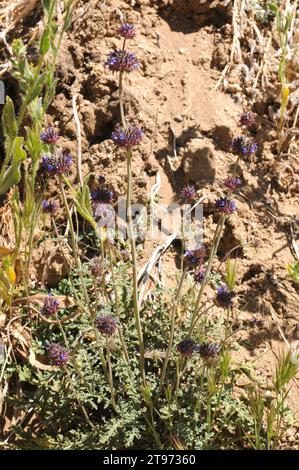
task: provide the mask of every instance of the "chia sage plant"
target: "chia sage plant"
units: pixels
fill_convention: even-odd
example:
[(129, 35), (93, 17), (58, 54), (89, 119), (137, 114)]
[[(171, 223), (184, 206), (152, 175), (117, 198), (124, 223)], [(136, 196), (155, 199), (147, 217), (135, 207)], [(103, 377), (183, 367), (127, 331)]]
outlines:
[[(277, 449), (291, 420), (287, 408), (288, 389), (298, 370), (298, 358), (294, 351), (282, 355), (271, 378), (264, 383), (254, 375), (252, 364), (238, 362), (232, 350), (240, 329), (248, 326), (237, 323), (240, 299), (245, 295), (238, 280), (239, 259), (233, 258), (238, 250), (248, 245), (258, 248), (258, 240), (232, 247), (223, 253), (219, 247), (230, 219), (238, 217), (242, 206), (239, 191), (247, 184), (239, 166), (248, 164), (260, 147), (253, 137), (256, 118), (249, 110), (244, 111), (239, 119), (240, 134), (234, 138), (228, 151), (232, 163), (230, 173), (220, 181), (216, 192), (210, 195), (205, 217), (210, 219), (213, 234), (205, 233), (201, 244), (189, 247), (184, 229), (175, 247), (180, 269), (176, 270), (176, 286), (167, 288), (153, 277), (153, 285), (148, 295), (142, 280), (151, 276), (149, 267), (139, 269), (145, 251), (134, 230), (132, 203), (134, 184), (132, 168), (146, 133), (135, 117), (127, 115), (124, 100), (125, 78), (131, 73), (137, 73), (141, 66), (136, 54), (126, 47), (138, 40), (136, 25), (123, 22), (116, 30), (122, 44), (109, 53), (104, 65), (118, 80), (119, 102), (119, 121), (111, 135), (110, 145), (116, 155), (125, 155), (127, 176), (125, 191), (126, 237), (114, 228), (115, 208), (120, 190), (107, 175), (83, 174), (78, 154), (65, 150), (61, 126), (49, 124), (46, 114), (57, 84), (55, 66), (63, 36), (71, 23), (72, 1), (64, 1), (63, 23), (56, 24), (56, 0), (43, 0), (44, 18), (41, 36), (37, 41), (38, 57), (31, 63), (29, 48), (19, 40), (13, 44), (13, 73), (20, 85), (20, 110), (16, 116), (13, 100), (7, 98), (2, 117), (6, 152), (0, 175), (0, 195), (11, 191), (11, 209), (14, 217), (15, 247), (0, 250), (0, 285), (1, 307), (10, 318), (5, 329), (10, 334), (5, 344), (5, 356), (0, 366), (0, 381), (5, 380), (5, 390), (11, 390), (11, 397), (4, 396), (10, 407), (17, 407), (16, 424), (3, 438), (3, 448), (104, 449), (192, 450), (197, 449)], [(60, 280), (49, 285), (35, 282), (30, 273), (32, 256), (37, 243), (44, 248), (51, 266), (52, 254), (46, 247), (49, 239), (63, 260), (65, 271)], [(200, 189), (187, 183), (178, 194), (179, 208), (188, 203), (191, 225), (195, 222), (195, 210), (200, 201)], [(30, 406), (35, 414), (34, 428), (18, 419), (20, 410), (27, 412)], [(264, 322), (256, 317), (249, 324), (251, 331), (265, 327)], [(51, 184), (55, 189), (54, 194), (48, 194)], [(293, 263), (290, 272), (296, 282)], [(246, 377), (246, 387), (240, 387)], [(22, 181), (22, 192), (17, 186)]]

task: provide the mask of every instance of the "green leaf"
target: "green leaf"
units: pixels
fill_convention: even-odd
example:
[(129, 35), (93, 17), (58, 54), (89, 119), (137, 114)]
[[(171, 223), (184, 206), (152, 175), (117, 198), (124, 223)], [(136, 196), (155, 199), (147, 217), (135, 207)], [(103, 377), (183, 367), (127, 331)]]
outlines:
[(277, 3), (271, 2), (268, 6), (270, 10), (274, 13), (277, 13), (278, 11), (278, 6), (275, 4)]
[(6, 101), (6, 103), (3, 110), (2, 117), (2, 123), (4, 136), (12, 141), (17, 135), (17, 123), (15, 115), (14, 105), (13, 102), (9, 96), (7, 96)]
[(40, 138), (40, 132), (36, 125), (36, 127), (34, 128), (25, 127), (27, 134), (26, 145), (25, 145), (31, 157), (33, 162), (35, 162), (40, 156), (40, 155), (42, 148), (42, 144)]
[(71, 25), (72, 21), (72, 3), (70, 0), (67, 5), (67, 9), (64, 21), (63, 30), (64, 32), (68, 30)]
[(7, 193), (10, 188), (16, 184), (18, 184), (21, 178), (20, 166), (21, 162), (26, 159), (26, 152), (22, 147), (24, 139), (23, 137), (16, 137), (13, 143), (12, 157), (12, 161), (10, 165), (5, 172), (0, 183), (0, 195)]
[(50, 32), (48, 28), (46, 28), (43, 33), (41, 38), (40, 45), (40, 54), (43, 55), (44, 55), (49, 51), (51, 42), (50, 39)]
[(43, 0), (43, 6), (47, 13), (49, 13), (51, 5), (51, 0)]
[(46, 75), (47, 74), (43, 73), (38, 78), (35, 84), (33, 84), (33, 86), (30, 92), (27, 97), (27, 104), (30, 104), (41, 92), (45, 81)]

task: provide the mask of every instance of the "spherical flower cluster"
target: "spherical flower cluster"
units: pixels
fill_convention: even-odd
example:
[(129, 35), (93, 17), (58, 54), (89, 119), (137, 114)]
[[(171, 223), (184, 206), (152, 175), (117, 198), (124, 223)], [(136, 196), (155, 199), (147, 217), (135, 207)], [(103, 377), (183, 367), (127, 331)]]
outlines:
[(182, 199), (189, 201), (193, 201), (195, 200), (197, 196), (197, 192), (195, 187), (190, 185), (186, 185), (181, 191), (180, 195)]
[(252, 155), (256, 152), (258, 148), (258, 144), (255, 142), (243, 136), (239, 136), (234, 138), (231, 145), (233, 152), (238, 155), (244, 157), (248, 157)]
[(252, 328), (257, 327), (262, 327), (264, 324), (264, 320), (256, 317), (254, 314), (248, 321), (249, 324)]
[(102, 187), (95, 190), (92, 192), (91, 197), (94, 205), (95, 204), (100, 203), (111, 204), (113, 203), (115, 195), (114, 195), (113, 191), (112, 191), (105, 187)]
[(133, 39), (136, 35), (136, 30), (134, 24), (124, 23), (119, 27), (118, 32), (123, 38), (128, 39)]
[(65, 367), (67, 363), (69, 358), (69, 354), (67, 350), (62, 346), (56, 343), (47, 343), (46, 348), (47, 354), (51, 362), (55, 365), (61, 367)]
[(255, 119), (254, 115), (250, 112), (249, 111), (245, 111), (241, 114), (240, 119), (240, 124), (245, 126), (249, 129), (253, 127), (255, 124)]
[(202, 264), (206, 261), (208, 257), (207, 248), (204, 244), (199, 249), (191, 250), (186, 250), (184, 254), (184, 259), (185, 257), (186, 262), (192, 266), (197, 266)]
[(116, 50), (109, 52), (106, 63), (105, 64), (111, 71), (116, 72), (129, 72), (134, 71), (139, 69), (140, 65), (135, 53), (122, 50)]
[(194, 280), (195, 282), (200, 284), (203, 280), (205, 276), (206, 272), (206, 269), (204, 265), (202, 265), (198, 267), (194, 273)]
[(41, 167), (44, 173), (55, 175), (61, 175), (69, 172), (70, 169), (73, 162), (73, 157), (67, 152), (62, 150), (58, 150), (53, 154), (47, 154), (42, 157)]
[(101, 175), (98, 177), (98, 182), (100, 185), (104, 185), (106, 183), (106, 179), (105, 176)]
[(41, 141), (45, 144), (54, 144), (58, 141), (59, 137), (59, 136), (54, 130), (51, 126), (48, 126), (46, 130), (41, 133), (40, 136)]
[(60, 303), (58, 299), (55, 299), (52, 294), (48, 294), (44, 301), (44, 303), (41, 309), (40, 310), (41, 315), (46, 317), (51, 316), (57, 314), (57, 313), (59, 309), (59, 305)]
[(219, 212), (229, 214), (233, 213), (237, 208), (236, 202), (225, 197), (217, 200), (216, 199), (215, 205), (215, 209)]
[(59, 207), (57, 202), (54, 200), (49, 200), (51, 201), (45, 200), (43, 200), (42, 203), (42, 208), (45, 213), (54, 214), (57, 212), (58, 208)]
[(232, 300), (235, 295), (234, 291), (229, 290), (229, 288), (224, 284), (217, 289), (216, 299), (215, 300), (217, 305), (224, 308), (229, 308), (232, 304)]
[(114, 317), (110, 316), (98, 316), (96, 319), (96, 326), (100, 333), (104, 334), (105, 335), (112, 335), (115, 333), (117, 326), (117, 321)]
[(199, 351), (199, 345), (195, 343), (192, 339), (184, 339), (186, 340), (182, 340), (177, 346), (177, 350), (181, 355), (185, 357), (189, 357), (193, 355), (195, 353)]
[(103, 265), (102, 258), (98, 256), (99, 257), (94, 257), (89, 263), (89, 265), (91, 272), (94, 277), (98, 277), (102, 275), (103, 271)]
[(199, 353), (203, 358), (208, 360), (215, 359), (218, 355), (221, 349), (221, 347), (216, 343), (212, 343), (203, 342), (199, 347)]
[(139, 144), (142, 140), (143, 136), (143, 132), (138, 128), (134, 126), (129, 126), (124, 129), (119, 126), (117, 126), (111, 136), (111, 138), (116, 145), (123, 148), (130, 149), (135, 146)]
[(241, 184), (241, 182), (240, 178), (234, 177), (228, 177), (227, 179), (223, 181), (223, 186), (227, 189), (233, 191), (237, 189)]

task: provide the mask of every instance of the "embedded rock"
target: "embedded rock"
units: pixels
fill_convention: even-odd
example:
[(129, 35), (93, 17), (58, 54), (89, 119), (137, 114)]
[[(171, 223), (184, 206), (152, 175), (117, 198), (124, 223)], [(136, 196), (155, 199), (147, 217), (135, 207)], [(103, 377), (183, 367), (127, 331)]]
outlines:
[(192, 139), (187, 145), (184, 151), (183, 164), (183, 169), (186, 176), (190, 182), (201, 184), (210, 183), (214, 181), (216, 176), (215, 151), (213, 144), (207, 139), (197, 138), (199, 139)]

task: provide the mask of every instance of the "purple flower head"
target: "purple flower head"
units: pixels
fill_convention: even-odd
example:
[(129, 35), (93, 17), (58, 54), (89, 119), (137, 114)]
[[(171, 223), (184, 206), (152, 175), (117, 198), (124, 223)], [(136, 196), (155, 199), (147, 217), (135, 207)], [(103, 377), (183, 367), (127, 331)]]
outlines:
[(105, 176), (101, 175), (98, 177), (98, 181), (99, 185), (104, 185), (106, 181), (106, 180)]
[(60, 304), (59, 300), (54, 298), (52, 294), (48, 294), (44, 301), (44, 303), (41, 309), (40, 310), (41, 315), (47, 317), (57, 314), (57, 313), (59, 309), (59, 304)]
[(103, 265), (102, 258), (100, 257), (94, 257), (89, 263), (90, 268), (91, 272), (94, 277), (98, 277), (102, 275), (103, 271)]
[(54, 144), (58, 141), (59, 137), (59, 136), (54, 130), (51, 126), (48, 126), (46, 130), (45, 130), (40, 134), (40, 138), (43, 143), (46, 144)]
[(230, 307), (232, 304), (232, 300), (235, 295), (235, 292), (228, 289), (227, 285), (223, 284), (221, 287), (217, 288), (217, 292), (215, 301), (217, 305), (221, 307), (226, 308)]
[(232, 191), (236, 190), (241, 184), (241, 182), (240, 178), (234, 177), (228, 177), (227, 179), (223, 181), (223, 186), (228, 189)]
[(261, 243), (261, 240), (257, 238), (252, 241), (252, 245), (255, 249), (256, 248), (260, 247)]
[(249, 155), (249, 156), (255, 153), (258, 149), (258, 144), (256, 142), (252, 141), (250, 141), (249, 143), (248, 141), (247, 150), (247, 155)]
[(115, 224), (115, 213), (113, 209), (110, 205), (103, 203), (98, 203), (93, 207), (94, 211), (94, 216), (97, 220), (98, 224), (99, 227), (106, 228), (114, 228)]
[(258, 319), (255, 315), (251, 317), (248, 321), (249, 324), (252, 328), (257, 327), (262, 327), (264, 324), (264, 320), (259, 318)]
[(45, 174), (54, 175), (61, 175), (69, 172), (70, 169), (73, 162), (73, 158), (68, 152), (60, 150), (56, 150), (55, 154), (47, 154), (42, 157), (41, 168)]
[(247, 157), (252, 155), (256, 152), (258, 148), (258, 144), (248, 139), (243, 136), (238, 136), (240, 137), (235, 137), (232, 141), (231, 147), (234, 153), (238, 155), (243, 157)]
[(116, 145), (124, 148), (129, 149), (139, 144), (142, 140), (144, 134), (141, 130), (134, 126), (129, 126), (125, 129), (124, 129), (119, 126), (117, 126), (111, 136), (111, 138)]
[(105, 187), (102, 187), (92, 192), (91, 196), (93, 203), (94, 204), (101, 203), (108, 204), (112, 204), (115, 196), (113, 192), (114, 191), (112, 191)]
[(67, 350), (62, 346), (58, 344), (54, 343), (48, 343), (46, 346), (47, 354), (51, 362), (55, 365), (61, 367), (65, 367), (67, 363), (69, 358), (69, 354)]
[(207, 249), (205, 245), (202, 245), (201, 248), (193, 250), (186, 250), (184, 254), (184, 257), (187, 262), (188, 263), (192, 266), (197, 266), (204, 263), (207, 259), (208, 255), (207, 253)]
[(197, 192), (195, 187), (190, 185), (187, 185), (182, 189), (180, 194), (181, 198), (186, 200), (189, 201), (194, 201), (197, 197)]
[(185, 253), (185, 258), (192, 266), (202, 264), (206, 261), (208, 257), (207, 248), (204, 244), (200, 248), (193, 250), (186, 250)]
[(57, 202), (54, 200), (43, 200), (42, 203), (42, 208), (45, 213), (54, 214), (57, 212), (58, 208), (59, 207)]
[(198, 352), (199, 345), (198, 345), (191, 339), (184, 339), (186, 340), (182, 340), (177, 346), (177, 350), (181, 355), (185, 357), (189, 357), (193, 355), (196, 352)]
[(109, 52), (106, 63), (105, 64), (111, 71), (116, 72), (129, 72), (134, 71), (139, 69), (140, 65), (135, 53), (122, 50), (116, 50)]
[(195, 282), (200, 284), (203, 280), (205, 276), (206, 272), (206, 269), (204, 265), (200, 265), (194, 273), (194, 280)]
[(254, 115), (250, 112), (249, 111), (245, 111), (241, 114), (239, 122), (240, 124), (245, 126), (249, 129), (253, 127), (255, 124), (255, 119)]
[(128, 39), (133, 39), (136, 35), (136, 30), (134, 24), (124, 23), (119, 27), (118, 32), (123, 38)]
[(100, 333), (107, 335), (112, 335), (115, 333), (117, 326), (117, 321), (114, 317), (110, 316), (98, 316), (96, 319), (96, 326)]
[(217, 200), (216, 199), (215, 205), (215, 209), (219, 212), (230, 214), (234, 212), (237, 209), (236, 202), (225, 197)]
[(243, 155), (243, 149), (245, 148), (246, 142), (246, 138), (243, 136), (239, 136), (233, 138), (231, 145), (233, 152), (239, 155)]
[(198, 351), (202, 358), (209, 360), (217, 358), (218, 355), (221, 349), (221, 348), (218, 344), (214, 343), (208, 343), (206, 342), (201, 344)]

